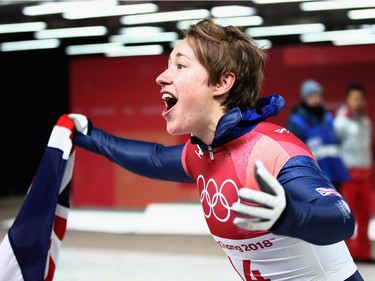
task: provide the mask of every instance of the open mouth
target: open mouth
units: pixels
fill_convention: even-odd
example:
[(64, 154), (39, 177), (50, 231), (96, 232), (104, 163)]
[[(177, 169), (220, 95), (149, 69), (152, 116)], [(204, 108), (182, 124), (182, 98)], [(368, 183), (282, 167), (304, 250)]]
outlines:
[(165, 105), (167, 110), (171, 109), (177, 102), (177, 100), (172, 94), (168, 93), (163, 93), (162, 96), (163, 101), (164, 99)]

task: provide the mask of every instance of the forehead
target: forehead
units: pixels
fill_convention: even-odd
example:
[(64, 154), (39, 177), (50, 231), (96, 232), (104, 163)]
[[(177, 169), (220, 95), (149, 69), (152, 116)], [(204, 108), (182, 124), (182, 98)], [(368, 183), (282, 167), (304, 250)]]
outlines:
[(347, 96), (349, 97), (358, 98), (364, 98), (364, 93), (361, 91), (357, 89), (352, 89), (354, 90), (349, 91)]
[(321, 93), (317, 92), (313, 92), (315, 93), (311, 93), (310, 96), (309, 94), (307, 98), (310, 99), (308, 98), (313, 99), (322, 98), (323, 97)]
[(196, 60), (196, 58), (193, 50), (190, 44), (190, 41), (186, 38), (185, 38), (178, 43), (172, 51), (169, 57), (169, 60), (172, 60), (179, 57), (185, 57), (191, 60)]

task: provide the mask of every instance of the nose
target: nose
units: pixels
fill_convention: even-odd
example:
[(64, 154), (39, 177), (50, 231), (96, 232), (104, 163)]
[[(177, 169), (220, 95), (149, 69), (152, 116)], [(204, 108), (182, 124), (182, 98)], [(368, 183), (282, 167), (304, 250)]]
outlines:
[(172, 78), (168, 77), (167, 73), (167, 69), (163, 71), (156, 79), (156, 83), (161, 86), (168, 85), (166, 84), (171, 84), (171, 79)]

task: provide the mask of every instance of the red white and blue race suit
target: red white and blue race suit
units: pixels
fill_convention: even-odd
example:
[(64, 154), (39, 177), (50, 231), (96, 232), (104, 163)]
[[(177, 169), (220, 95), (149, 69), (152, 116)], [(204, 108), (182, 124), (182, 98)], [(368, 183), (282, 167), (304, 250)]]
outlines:
[[(193, 136), (187, 143), (173, 146), (164, 146), (160, 144), (116, 137), (94, 127), (89, 136), (77, 132), (74, 139), (75, 144), (95, 153), (102, 155), (130, 171), (153, 179), (191, 183), (196, 182), (199, 192), (204, 215), (213, 238), (227, 255), (235, 270), (244, 281), (255, 280), (271, 281), (296, 280), (363, 280), (348, 250), (344, 241), (354, 233), (354, 219), (346, 202), (323, 174), (307, 146), (285, 128), (265, 121), (269, 117), (274, 116), (285, 107), (284, 99), (276, 94), (258, 100), (257, 110), (249, 109), (243, 112), (238, 108), (231, 109), (219, 120), (213, 143), (208, 147)], [(238, 190), (244, 187), (260, 189), (254, 177), (254, 160), (261, 160), (270, 173), (277, 178), (285, 190), (287, 201), (286, 207), (281, 216), (269, 231), (252, 231), (239, 228), (232, 223), (236, 215), (231, 208), (233, 203), (238, 201)]]

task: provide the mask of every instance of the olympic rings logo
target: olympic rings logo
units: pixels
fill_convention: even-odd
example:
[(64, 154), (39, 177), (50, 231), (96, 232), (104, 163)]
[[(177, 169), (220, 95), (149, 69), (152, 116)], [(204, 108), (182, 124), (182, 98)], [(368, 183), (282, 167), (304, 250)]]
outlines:
[[(236, 184), (233, 180), (229, 179), (225, 180), (219, 188), (214, 179), (210, 178), (207, 183), (203, 175), (199, 175), (197, 180), (197, 184), (200, 190), (200, 200), (203, 206), (204, 214), (206, 218), (215, 217), (218, 221), (222, 222), (226, 222), (230, 217), (232, 207), (231, 207), (234, 202), (239, 202), (238, 191), (239, 190)], [(218, 214), (218, 210), (220, 207), (220, 211), (224, 209), (227, 211), (223, 214)], [(205, 210), (205, 206), (209, 206), (208, 210)], [(212, 188), (209, 191), (209, 187), (214, 187)]]

